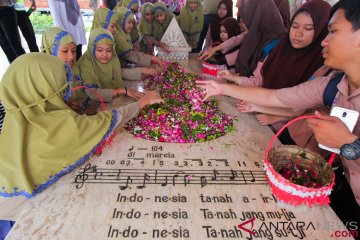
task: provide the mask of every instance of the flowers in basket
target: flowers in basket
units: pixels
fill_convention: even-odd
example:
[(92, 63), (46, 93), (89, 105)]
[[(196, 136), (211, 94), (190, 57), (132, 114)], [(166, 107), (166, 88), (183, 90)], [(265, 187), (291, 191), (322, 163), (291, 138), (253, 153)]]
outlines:
[(277, 199), (291, 205), (295, 205), (295, 206), (303, 204), (311, 207), (316, 204), (319, 205), (325, 205), (329, 203), (329, 198), (334, 182), (334, 177), (331, 166), (319, 155), (311, 152), (309, 150), (303, 149), (293, 146), (287, 146), (289, 147), (272, 148), (265, 159), (264, 165), (268, 181), (273, 193)]
[(300, 120), (311, 118), (318, 118), (314, 115), (308, 115), (295, 118), (286, 123), (272, 138), (268, 144), (264, 159), (264, 167), (269, 185), (270, 185), (273, 195), (281, 202), (296, 206), (299, 205), (306, 205), (310, 207), (314, 205), (326, 205), (330, 203), (329, 196), (333, 188), (335, 177), (331, 167), (335, 154), (332, 154), (328, 162), (318, 154), (306, 149), (300, 148), (296, 146), (272, 147), (273, 144), (284, 129), (293, 123)]
[(145, 89), (150, 90), (156, 90), (164, 100), (164, 104), (155, 104), (144, 108), (136, 118), (128, 122), (125, 126), (126, 129), (137, 137), (160, 142), (189, 143), (202, 142), (215, 139), (224, 135), (234, 129), (232, 117), (221, 112), (218, 108), (218, 104), (215, 100), (204, 102), (200, 101), (204, 96), (203, 91), (195, 85), (195, 81), (202, 80), (198, 75), (190, 73), (185, 73), (184, 68), (176, 63), (168, 63), (166, 70), (153, 77), (149, 77), (144, 81)]
[(282, 176), (283, 177), (288, 180), (292, 183), (303, 186), (313, 188), (318, 188), (322, 187), (322, 185), (319, 179), (317, 179), (317, 173), (312, 170), (300, 165), (293, 165), (293, 166), (289, 164), (286, 166), (284, 166), (277, 170)]

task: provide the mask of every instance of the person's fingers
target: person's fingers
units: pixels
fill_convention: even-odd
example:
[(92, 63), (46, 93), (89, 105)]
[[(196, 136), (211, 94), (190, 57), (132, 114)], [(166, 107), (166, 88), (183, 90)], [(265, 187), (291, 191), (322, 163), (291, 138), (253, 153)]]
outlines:
[(194, 81), (197, 83), (195, 84), (204, 85), (209, 85), (212, 81), (213, 80), (205, 79), (204, 80), (200, 80)]
[(320, 122), (320, 120), (318, 119), (307, 119), (308, 126), (313, 130), (317, 127)]
[(136, 96), (140, 97), (140, 98), (144, 96), (145, 94), (140, 92), (136, 92), (135, 95)]
[(164, 100), (160, 98), (158, 98), (153, 102), (156, 103), (164, 103)]
[(198, 57), (198, 60), (204, 60), (205, 56), (206, 58), (206, 53), (202, 54)]
[(318, 117), (320, 118), (318, 119), (332, 121), (337, 120), (333, 118), (335, 117), (319, 112), (320, 111), (315, 111), (315, 115)]
[(259, 125), (264, 125), (262, 126), (267, 125), (268, 125), (266, 122), (266, 120), (265, 122), (261, 114), (259, 115), (256, 116), (257, 121), (261, 124)]
[(211, 96), (211, 95), (207, 93), (205, 97), (201, 100), (203, 102), (208, 100)]

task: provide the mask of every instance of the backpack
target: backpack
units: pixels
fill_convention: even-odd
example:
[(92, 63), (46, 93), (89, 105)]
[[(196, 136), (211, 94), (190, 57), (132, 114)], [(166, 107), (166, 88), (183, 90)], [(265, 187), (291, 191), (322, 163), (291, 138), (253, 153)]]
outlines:
[(335, 98), (338, 91), (337, 86), (343, 77), (345, 73), (341, 72), (337, 74), (329, 81), (329, 82), (325, 88), (324, 92), (323, 93), (323, 101), (324, 105), (330, 109), (332, 106)]

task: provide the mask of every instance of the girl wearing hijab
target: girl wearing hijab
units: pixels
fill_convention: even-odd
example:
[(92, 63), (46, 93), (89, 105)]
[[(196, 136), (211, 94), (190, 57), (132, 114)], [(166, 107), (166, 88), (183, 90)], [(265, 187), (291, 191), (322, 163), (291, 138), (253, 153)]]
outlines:
[(205, 43), (205, 49), (206, 49), (213, 45), (211, 44), (220, 41), (220, 22), (229, 17), (233, 17), (232, 4), (232, 0), (222, 0), (218, 5), (217, 15), (216, 16), (212, 22), (210, 23), (209, 28), (207, 32)]
[(302, 6), (294, 15), (291, 21), (291, 26), (289, 32), (283, 35), (279, 43), (276, 47), (263, 62), (259, 61), (251, 77), (240, 77), (236, 75), (223, 75), (222, 77), (241, 85), (246, 86), (255, 86), (273, 89), (277, 89), (295, 86), (309, 79), (314, 72), (323, 65), (323, 59), (321, 54), (322, 50), (321, 42), (325, 37), (327, 33), (327, 24), (331, 6), (327, 2), (320, 0), (311, 0)]
[(85, 45), (87, 43), (86, 38), (86, 33), (78, 1), (74, 0), (48, 0), (49, 9), (55, 26), (65, 30), (73, 36), (76, 41), (77, 47), (77, 61), (81, 57), (82, 53), (82, 45)]
[[(219, 27), (219, 32), (220, 38), (217, 44), (221, 44), (221, 43), (226, 41), (230, 38), (231, 38), (240, 34), (241, 30), (238, 21), (234, 18), (231, 17), (224, 19), (221, 23)], [(219, 65), (225, 65), (226, 63), (226, 55), (220, 52), (218, 52), (215, 56), (215, 63)], [(237, 51), (239, 49), (236, 47), (226, 53), (228, 54), (232, 54), (232, 53)]]
[(153, 23), (153, 35), (157, 41), (161, 41), (162, 38), (174, 15), (172, 13), (168, 13), (168, 9), (164, 2), (158, 2), (154, 4), (154, 10), (153, 8), (155, 19)]
[(107, 8), (100, 8), (95, 11), (93, 20), (91, 30), (93, 30), (97, 28), (103, 28), (109, 31), (114, 35), (115, 35), (116, 31), (118, 18), (116, 14), (111, 10)]
[(148, 3), (143, 4), (141, 8), (141, 18), (139, 26), (140, 35), (141, 35), (140, 47), (140, 51), (153, 56), (154, 50), (153, 46), (155, 45), (161, 47), (165, 52), (169, 52), (169, 48), (168, 47), (165, 43), (157, 41), (156, 40), (152, 35), (153, 35), (153, 28), (154, 16), (153, 12), (154, 6), (152, 3), (146, 2)]
[(105, 144), (111, 140), (115, 128), (122, 125), (129, 120), (137, 115), (140, 109), (147, 105), (162, 101), (153, 91), (137, 102), (114, 110), (100, 112), (93, 116), (79, 115), (70, 109), (66, 103), (69, 97), (71, 82), (71, 69), (58, 59), (47, 54), (39, 53), (30, 53), (20, 57), (9, 66), (0, 84), (0, 91), (1, 101), (7, 112), (0, 137), (0, 190), (0, 220), (16, 220), (17, 216), (26, 200), (40, 193), (63, 176), (82, 164), (96, 153), (100, 153)]
[(128, 89), (124, 85), (122, 78), (120, 61), (116, 55), (115, 50), (114, 40), (111, 33), (109, 31), (102, 28), (98, 28), (91, 31), (89, 38), (89, 42), (87, 50), (79, 61), (80, 73), (86, 87), (86, 92), (91, 99), (95, 100), (99, 100), (99, 96), (105, 102), (109, 102), (117, 96), (122, 95), (128, 96), (138, 100), (144, 95), (142, 93), (132, 89)]
[(200, 57), (200, 59), (207, 59), (213, 55), (216, 52), (220, 50), (224, 53), (235, 47), (240, 45), (238, 52), (226, 55), (227, 65), (231, 66), (235, 65), (235, 70), (240, 76), (249, 77), (255, 69), (258, 61), (264, 59), (276, 45), (280, 40), (280, 36), (288, 30), (284, 26), (280, 13), (273, 0), (260, 0), (254, 1), (240, 0), (240, 7), (239, 9), (240, 15), (248, 30), (245, 36), (241, 34), (236, 37), (231, 38), (227, 41), (216, 47), (205, 51)]
[[(303, 5), (294, 15), (291, 21), (291, 26), (288, 34), (281, 37), (281, 41), (263, 62), (259, 62), (256, 69), (251, 77), (242, 77), (228, 74), (221, 76), (240, 85), (252, 87), (253, 86), (271, 89), (278, 89), (292, 87), (311, 79), (325, 75), (327, 71), (323, 66), (322, 49), (321, 43), (327, 34), (327, 25), (331, 7), (328, 3), (322, 0), (311, 0)], [(259, 122), (264, 125), (278, 123), (272, 126), (276, 130), (288, 119), (280, 116), (291, 116), (290, 111), (286, 109), (268, 108), (255, 105), (250, 106), (248, 103), (241, 102), (237, 105), (240, 111), (245, 112), (253, 111), (267, 113), (256, 115)], [(318, 151), (316, 141), (308, 141), (313, 133), (303, 128), (304, 124), (297, 123), (289, 128), (289, 133), (297, 145), (302, 146), (306, 145), (314, 151)], [(301, 115), (304, 112), (300, 112), (295, 114)], [(286, 143), (285, 139), (279, 139)], [(303, 127), (299, 128), (300, 124)]]
[[(76, 61), (76, 43), (74, 39), (71, 34), (57, 27), (53, 27), (48, 29), (44, 32), (42, 36), (41, 51), (48, 54), (52, 55), (58, 58), (68, 65), (71, 68), (73, 81), (72, 82), (72, 88), (75, 89), (79, 86), (83, 86), (83, 82), (81, 78), (80, 73), (79, 67)], [(80, 114), (84, 113), (91, 115), (96, 113), (96, 104), (90, 103), (86, 93), (84, 89), (80, 88), (73, 92), (70, 99), (67, 103), (74, 111)]]
[[(134, 15), (135, 16), (138, 11), (139, 7), (139, 0), (122, 0), (114, 7), (114, 11), (115, 11), (120, 7), (124, 7), (131, 11)], [(139, 31), (137, 27), (137, 23), (134, 17), (134, 26), (130, 34), (132, 43), (135, 47), (136, 46), (138, 45), (139, 37)]]
[(203, 6), (200, 0), (187, 0), (186, 5), (186, 6), (181, 9), (179, 19), (179, 25), (189, 45), (193, 50), (193, 52), (195, 52), (203, 26), (204, 20)]
[[(113, 11), (107, 8), (100, 8), (95, 11), (94, 16), (92, 28), (92, 30), (97, 28), (101, 28), (106, 29), (111, 32), (116, 42), (116, 39), (120, 40), (118, 41), (120, 46), (125, 46), (126, 43), (124, 37), (120, 36), (120, 34), (117, 27), (118, 25), (118, 15)], [(147, 69), (139, 68), (138, 67), (134, 68), (130, 68), (122, 67), (121, 70), (122, 76), (124, 79), (133, 80), (141, 80), (141, 75), (143, 71), (145, 75)], [(121, 47), (116, 48), (116, 43), (115, 45), (115, 49), (117, 49)]]
[(138, 76), (136, 76), (135, 80), (141, 80), (141, 74), (146, 75), (154, 75), (158, 72), (153, 68), (151, 68), (151, 63), (155, 63), (161, 67), (163, 67), (164, 63), (161, 58), (154, 56), (148, 55), (141, 52), (136, 51), (133, 47), (131, 40), (130, 33), (133, 27), (133, 21), (134, 17), (133, 13), (126, 8), (122, 7), (116, 8), (116, 13), (118, 16), (118, 20), (117, 31), (115, 35), (116, 52), (120, 60), (123, 67), (127, 67), (129, 66), (133, 67), (134, 63), (138, 65), (145, 66), (137, 69)]

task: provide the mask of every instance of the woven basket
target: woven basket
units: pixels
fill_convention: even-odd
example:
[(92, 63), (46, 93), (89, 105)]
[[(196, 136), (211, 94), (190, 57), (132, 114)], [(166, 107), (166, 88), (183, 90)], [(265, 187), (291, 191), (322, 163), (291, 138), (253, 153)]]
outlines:
[[(270, 141), (267, 148), (264, 160), (264, 166), (269, 184), (275, 197), (279, 200), (291, 205), (295, 206), (304, 204), (310, 207), (314, 205), (329, 205), (329, 196), (334, 185), (335, 176), (332, 170), (331, 165), (336, 154), (332, 154), (328, 163), (318, 154), (314, 153), (309, 150), (300, 148), (296, 146), (276, 147), (272, 147), (274, 142), (284, 129), (293, 123), (299, 120), (309, 118), (317, 118), (317, 116), (301, 116), (290, 121), (284, 125)], [(279, 172), (282, 168), (295, 169), (295, 166), (299, 169), (308, 171), (317, 181), (323, 187), (316, 188), (303, 186), (292, 182), (282, 176)]]

